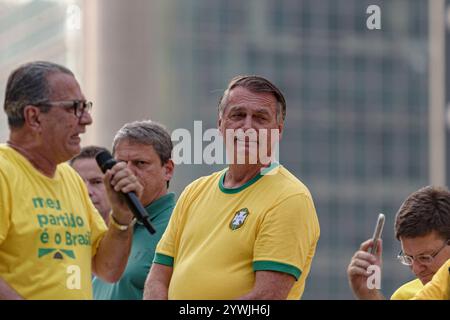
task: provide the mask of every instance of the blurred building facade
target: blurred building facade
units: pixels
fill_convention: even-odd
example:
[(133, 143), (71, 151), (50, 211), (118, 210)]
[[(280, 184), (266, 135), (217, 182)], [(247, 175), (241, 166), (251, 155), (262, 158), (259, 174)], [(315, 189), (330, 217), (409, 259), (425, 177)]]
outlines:
[[(33, 60), (38, 51), (44, 58), (65, 64), (76, 69), (88, 97), (93, 97), (95, 105), (95, 122), (84, 142), (109, 146), (115, 131), (125, 122), (147, 117), (163, 123), (170, 129), (183, 128), (193, 130), (193, 121), (202, 121), (204, 130), (215, 127), (218, 99), (231, 78), (238, 74), (259, 74), (273, 81), (286, 94), (287, 115), (279, 161), (310, 187), (321, 225), (321, 237), (305, 292), (304, 299), (352, 299), (346, 276), (347, 264), (360, 243), (371, 236), (378, 212), (384, 212), (387, 218), (384, 234), (384, 268), (382, 290), (388, 296), (404, 282), (412, 278), (411, 272), (395, 260), (400, 247), (393, 235), (394, 215), (407, 194), (429, 183), (428, 102), (428, 1), (302, 0), (216, 0), (129, 0), (72, 1), (62, 5), (53, 1), (30, 1), (14, 8), (0, 0), (0, 94), (2, 98), (7, 74), (20, 60)], [(177, 167), (172, 188), (179, 194), (188, 183), (223, 166), (193, 165), (184, 164)], [(67, 6), (75, 3), (84, 15), (83, 28), (69, 46), (64, 24), (67, 19)], [(382, 13), (382, 30), (367, 30), (367, 6), (378, 3)], [(32, 19), (48, 21), (48, 10), (55, 10), (54, 17), (40, 30), (27, 24)], [(2, 113), (0, 135), (2, 142), (6, 139), (6, 121)], [(73, 56), (74, 49), (80, 54)]]

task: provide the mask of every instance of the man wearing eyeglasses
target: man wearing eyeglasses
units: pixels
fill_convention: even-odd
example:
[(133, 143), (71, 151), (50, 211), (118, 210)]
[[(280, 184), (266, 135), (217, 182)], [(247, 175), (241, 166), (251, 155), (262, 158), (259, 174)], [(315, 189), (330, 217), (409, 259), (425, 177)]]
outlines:
[[(405, 300), (413, 298), (432, 278), (439, 269), (450, 257), (450, 192), (444, 188), (428, 186), (416, 191), (407, 198), (400, 208), (396, 217), (395, 228), (396, 238), (400, 241), (402, 249), (398, 256), (399, 261), (410, 268), (417, 278), (405, 284), (395, 291), (391, 298), (393, 300)], [(371, 265), (381, 266), (381, 255), (382, 251), (381, 242), (375, 255), (370, 254), (367, 250), (373, 246), (372, 240), (368, 240), (361, 244), (360, 250), (354, 254), (347, 271), (350, 285), (355, 296), (360, 299), (384, 299), (383, 295), (376, 289), (368, 289), (367, 280), (370, 275), (366, 269)]]
[[(119, 279), (126, 265), (131, 245), (132, 229), (124, 230), (112, 227), (108, 230), (103, 220), (91, 201), (84, 182), (66, 162), (80, 152), (80, 136), (93, 121), (89, 113), (92, 103), (86, 101), (72, 72), (66, 68), (50, 62), (31, 62), (20, 67), (11, 73), (8, 79), (5, 96), (4, 109), (7, 115), (10, 134), (7, 144), (0, 144), (0, 299), (92, 299), (91, 272), (107, 281), (113, 282)], [(120, 225), (129, 225), (134, 217), (117, 191), (142, 193), (142, 186), (125, 164), (118, 164), (105, 174), (104, 180), (112, 210), (112, 215)]]

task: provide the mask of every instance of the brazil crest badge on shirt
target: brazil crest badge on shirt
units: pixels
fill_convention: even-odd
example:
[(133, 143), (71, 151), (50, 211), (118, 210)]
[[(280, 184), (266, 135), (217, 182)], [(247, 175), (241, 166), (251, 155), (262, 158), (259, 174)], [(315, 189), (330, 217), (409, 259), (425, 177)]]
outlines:
[(240, 228), (245, 222), (249, 214), (249, 210), (247, 208), (243, 208), (236, 212), (229, 226), (231, 230), (235, 230)]

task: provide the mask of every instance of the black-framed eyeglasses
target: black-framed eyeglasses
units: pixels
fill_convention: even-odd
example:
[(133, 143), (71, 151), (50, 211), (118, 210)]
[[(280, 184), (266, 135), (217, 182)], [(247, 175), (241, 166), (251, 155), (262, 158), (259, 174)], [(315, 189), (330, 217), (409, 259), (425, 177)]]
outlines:
[(400, 252), (397, 257), (402, 264), (404, 265), (411, 266), (415, 260), (421, 264), (428, 265), (432, 263), (434, 259), (446, 246), (450, 244), (450, 239), (446, 241), (445, 241), (442, 247), (441, 247), (435, 252), (431, 254), (425, 255), (419, 255), (415, 257), (413, 256), (405, 255), (402, 250)]
[(70, 100), (66, 101), (46, 101), (35, 104), (38, 106), (60, 106), (68, 109), (72, 108), (74, 114), (77, 118), (81, 119), (82, 117), (85, 113), (86, 112), (90, 113), (92, 109), (93, 104), (91, 101), (73, 100)]

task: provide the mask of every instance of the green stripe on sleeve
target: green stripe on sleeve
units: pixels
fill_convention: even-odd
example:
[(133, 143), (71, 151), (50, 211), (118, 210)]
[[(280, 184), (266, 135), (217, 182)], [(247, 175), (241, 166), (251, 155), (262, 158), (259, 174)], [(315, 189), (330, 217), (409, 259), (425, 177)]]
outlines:
[(174, 258), (163, 254), (157, 253), (155, 253), (155, 256), (153, 262), (154, 263), (160, 264), (173, 267)]
[(274, 271), (281, 272), (289, 274), (293, 276), (298, 280), (300, 278), (302, 271), (298, 268), (294, 266), (291, 265), (278, 262), (268, 261), (254, 261), (253, 263), (253, 267), (254, 271)]

